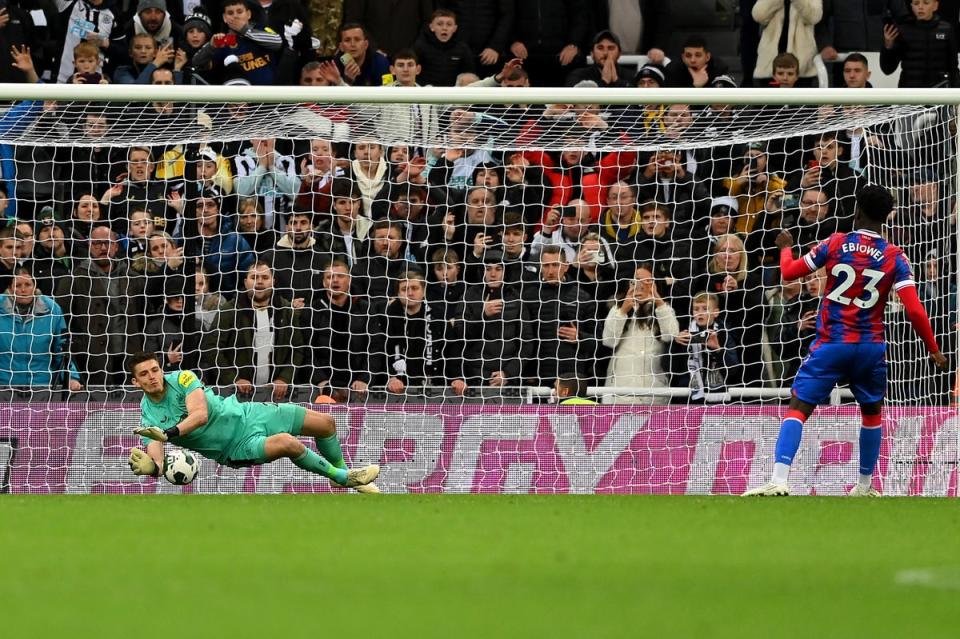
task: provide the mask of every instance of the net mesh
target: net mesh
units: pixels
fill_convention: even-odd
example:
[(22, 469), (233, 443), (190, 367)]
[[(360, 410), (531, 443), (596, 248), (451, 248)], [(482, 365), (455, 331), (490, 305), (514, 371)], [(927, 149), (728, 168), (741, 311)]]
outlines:
[[(852, 225), (854, 194), (865, 183), (881, 184), (894, 192), (898, 205), (886, 235), (906, 251), (941, 348), (954, 359), (956, 323), (955, 108), (939, 106), (519, 105), (67, 103), (21, 102), (0, 118), (6, 213), (15, 223), (0, 239), (4, 296), (0, 313), (0, 394), (58, 420), (44, 402), (71, 399), (91, 412), (136, 400), (123, 367), (130, 351), (158, 351), (166, 371), (193, 370), (208, 384), (246, 400), (307, 402), (319, 397), (363, 406), (362, 455), (402, 468), (421, 467), (414, 442), (433, 441), (431, 414), (463, 437), (471, 408), (546, 402), (557, 377), (575, 377), (584, 393), (604, 403), (649, 405), (666, 420), (645, 448), (619, 434), (636, 463), (625, 490), (643, 490), (654, 483), (671, 493), (695, 476), (701, 493), (705, 471), (682, 471), (697, 443), (675, 438), (703, 402), (736, 411), (743, 403), (782, 402), (813, 338), (825, 278), (817, 273), (798, 283), (781, 283), (774, 240), (781, 228), (792, 231), (799, 252)], [(951, 404), (954, 369), (935, 374), (895, 298), (887, 307), (889, 402), (910, 407)], [(533, 459), (535, 476), (551, 458), (541, 447), (487, 450), (477, 438), (479, 468), (488, 463), (499, 487), (530, 487), (523, 460)], [(717, 444), (728, 452), (745, 440), (758, 442), (722, 462), (757, 467), (776, 434), (760, 427)], [(426, 401), (440, 406), (372, 426), (368, 411), (385, 403), (411, 405)], [(540, 412), (497, 421), (498, 440), (523, 441)], [(32, 463), (60, 469), (50, 444), (33, 439)], [(897, 451), (922, 449), (930, 430), (901, 428), (914, 438)], [(601, 436), (584, 425), (591, 409), (579, 411), (583, 440)], [(822, 481), (834, 489), (850, 477), (844, 469)], [(609, 467), (583, 471), (601, 485)], [(744, 423), (770, 421), (761, 406)], [(464, 459), (443, 447), (441, 465)], [(956, 446), (941, 455), (948, 476)], [(734, 491), (747, 474), (736, 481), (706, 491)], [(397, 489), (416, 483), (398, 470)], [(120, 436), (109, 430), (94, 446)]]

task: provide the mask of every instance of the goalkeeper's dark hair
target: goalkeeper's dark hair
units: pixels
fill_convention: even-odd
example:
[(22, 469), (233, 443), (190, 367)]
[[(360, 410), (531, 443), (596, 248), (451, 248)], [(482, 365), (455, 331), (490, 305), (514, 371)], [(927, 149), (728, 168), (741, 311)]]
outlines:
[(858, 191), (856, 195), (856, 208), (859, 214), (872, 221), (879, 222), (885, 222), (894, 208), (894, 198), (888, 189), (878, 185), (867, 185)]
[(141, 351), (132, 354), (128, 357), (127, 364), (127, 369), (131, 376), (135, 376), (135, 369), (139, 364), (150, 361), (156, 361), (159, 365), (160, 359), (156, 353)]

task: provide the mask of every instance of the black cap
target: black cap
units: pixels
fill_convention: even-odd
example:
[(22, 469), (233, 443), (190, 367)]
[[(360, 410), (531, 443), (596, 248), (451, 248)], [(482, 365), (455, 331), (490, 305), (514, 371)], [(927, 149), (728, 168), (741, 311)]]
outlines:
[(619, 37), (610, 30), (606, 29), (599, 32), (593, 37), (592, 45), (596, 45), (598, 43), (603, 40), (608, 40), (616, 44), (618, 48), (622, 48), (621, 43)]

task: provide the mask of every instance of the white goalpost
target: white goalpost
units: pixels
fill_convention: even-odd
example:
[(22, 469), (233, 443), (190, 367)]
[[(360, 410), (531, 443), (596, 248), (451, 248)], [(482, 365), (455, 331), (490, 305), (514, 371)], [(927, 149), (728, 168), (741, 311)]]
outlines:
[[(254, 401), (332, 402), (349, 459), (382, 464), (385, 492), (577, 492), (736, 493), (768, 472), (781, 411), (797, 369), (813, 343), (825, 277), (817, 273), (796, 284), (781, 282), (773, 239), (782, 228), (793, 233), (798, 254), (835, 232), (852, 230), (856, 189), (870, 183), (887, 187), (897, 202), (886, 236), (905, 251), (950, 369), (934, 372), (895, 298), (887, 309), (888, 406), (879, 471), (887, 494), (957, 494), (957, 426), (954, 412), (957, 338), (958, 92), (953, 90), (741, 89), (626, 89), (259, 87), (0, 84), (0, 98), (12, 104), (0, 117), (1, 182), (9, 228), (0, 232), (0, 444), (0, 492), (145, 492), (183, 490), (127, 476), (122, 452), (137, 416), (124, 362), (136, 350), (157, 352), (166, 371), (194, 370), (208, 386)], [(857, 412), (848, 388), (838, 387), (808, 427), (792, 481), (808, 493), (841, 494), (856, 480)], [(188, 491), (328, 491), (286, 465), (260, 472), (219, 468), (209, 463)], [(556, 406), (554, 384), (560, 377), (596, 405)]]

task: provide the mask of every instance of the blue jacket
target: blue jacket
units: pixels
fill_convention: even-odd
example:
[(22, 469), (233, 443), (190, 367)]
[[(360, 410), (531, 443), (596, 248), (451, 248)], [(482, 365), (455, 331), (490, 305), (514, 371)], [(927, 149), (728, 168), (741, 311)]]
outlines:
[[(254, 262), (255, 256), (249, 245), (233, 228), (228, 220), (221, 218), (219, 232), (210, 238), (204, 238), (202, 256), (203, 267), (211, 278), (211, 289), (221, 293), (232, 298), (237, 289), (238, 283), (242, 281), (250, 265)], [(176, 237), (182, 244), (183, 239), (181, 230)]]
[[(13, 297), (6, 293), (0, 297), (0, 386), (20, 386), (49, 387), (53, 382), (53, 372), (62, 372), (69, 359), (68, 328), (60, 308), (52, 298), (44, 295), (36, 295), (32, 316), (22, 316), (15, 311)], [(71, 361), (69, 367), (71, 378), (79, 380), (79, 373)]]

